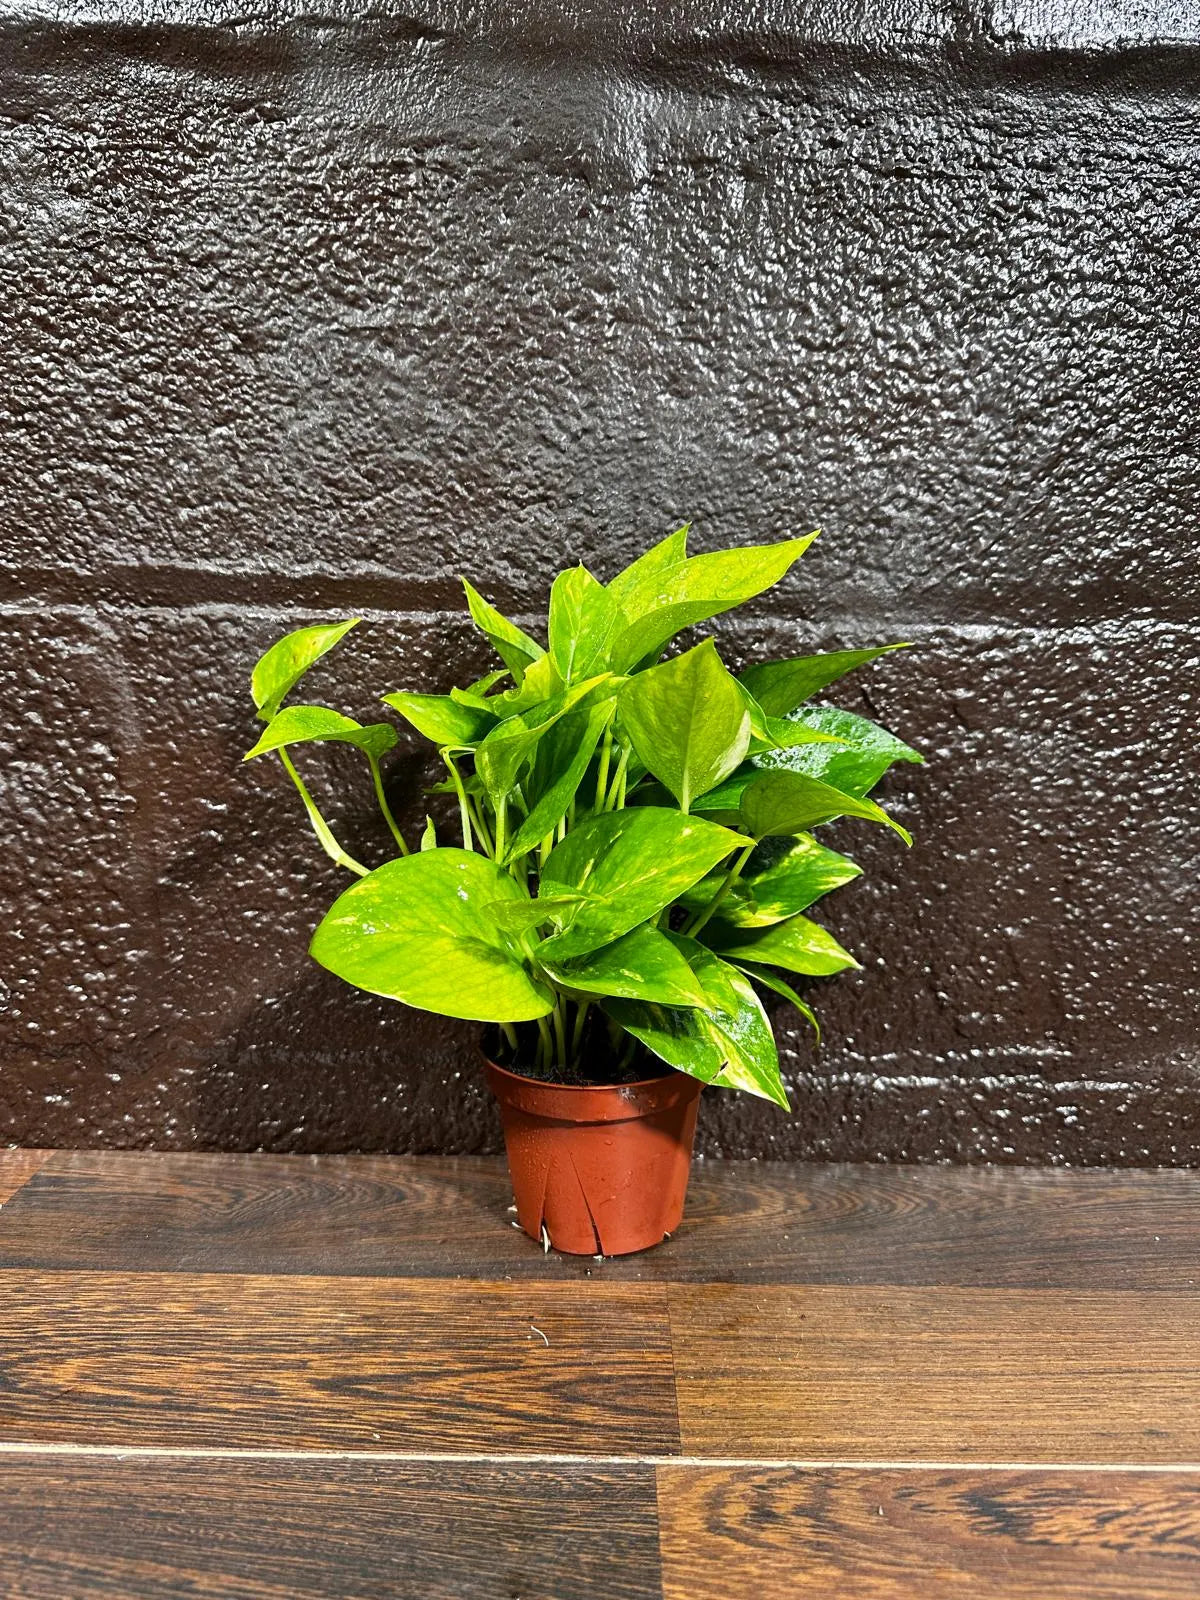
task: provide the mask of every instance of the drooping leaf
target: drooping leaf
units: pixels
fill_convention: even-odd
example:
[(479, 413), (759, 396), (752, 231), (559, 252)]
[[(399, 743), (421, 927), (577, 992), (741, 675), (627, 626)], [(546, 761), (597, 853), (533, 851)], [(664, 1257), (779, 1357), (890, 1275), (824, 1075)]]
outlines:
[(268, 721), (276, 714), (283, 700), (309, 668), (337, 644), (361, 619), (353, 618), (338, 624), (312, 626), (293, 631), (279, 640), (259, 659), (252, 672), (251, 687), (253, 699), (261, 720)]
[(541, 875), (541, 892), (580, 891), (585, 899), (566, 928), (543, 948), (544, 959), (557, 962), (589, 953), (655, 916), (734, 849), (746, 843), (741, 836), (709, 822), (665, 808), (640, 807), (594, 816), (575, 828), (551, 851)]
[(433, 695), (404, 692), (382, 695), (383, 701), (401, 714), (422, 735), (440, 747), (451, 746), (458, 748), (472, 747), (480, 741), (495, 724), (495, 718), (486, 711), (462, 704), (450, 695)]
[(813, 1029), (816, 1044), (820, 1044), (821, 1033), (819, 1021), (813, 1009), (796, 993), (795, 989), (776, 973), (766, 968), (757, 968), (750, 963), (736, 962), (737, 967), (747, 976), (788, 1000), (801, 1014)]
[(620, 721), (643, 765), (673, 793), (685, 813), (695, 797), (713, 788), (736, 769), (746, 755), (750, 737), (750, 716), (740, 689), (721, 661), (711, 638), (684, 654), (633, 676), (622, 688), (619, 703)]
[(705, 993), (706, 1008), (685, 1009), (632, 1000), (605, 1000), (603, 1009), (663, 1060), (711, 1085), (745, 1090), (789, 1109), (779, 1072), (777, 1051), (771, 1025), (749, 980), (734, 967), (694, 941), (675, 934), (669, 937), (686, 956)]
[(396, 729), (390, 724), (385, 723), (363, 726), (352, 719), (324, 707), (302, 705), (285, 707), (274, 716), (255, 745), (243, 758), (248, 761), (264, 753), (307, 742), (341, 742), (356, 746), (377, 760), (396, 743)]
[(554, 724), (591, 695), (594, 690), (608, 681), (604, 674), (572, 686), (553, 698), (501, 723), (490, 732), (475, 751), (476, 770), (494, 804), (510, 795), (521, 769), (534, 753), (540, 741)]
[(564, 683), (569, 684), (608, 669), (614, 637), (626, 627), (626, 619), (610, 592), (581, 564), (560, 573), (552, 585), (548, 618), (549, 652)]
[(483, 855), (444, 847), (392, 861), (363, 878), (338, 898), (315, 932), (309, 951), (320, 964), (356, 987), (443, 1015), (477, 1021), (516, 1022), (547, 1015), (554, 1007), (554, 993), (515, 953), (503, 927), (488, 908), (491, 902), (528, 899), (512, 879)]
[(701, 937), (728, 959), (782, 967), (788, 970), (810, 976), (830, 975), (848, 968), (858, 968), (859, 964), (827, 930), (803, 915), (797, 915), (768, 927), (757, 929), (732, 928), (715, 920), (706, 926)]
[(634, 998), (674, 1006), (704, 1006), (707, 998), (686, 960), (668, 936), (652, 927), (641, 926), (586, 956), (567, 962), (553, 963), (545, 959), (544, 946), (538, 957), (549, 977), (564, 987), (602, 996)]
[(761, 772), (744, 790), (741, 799), (740, 816), (747, 830), (756, 838), (797, 833), (842, 816), (854, 816), (889, 826), (911, 845), (911, 834), (872, 801), (856, 797), (806, 774), (788, 770)]
[(747, 547), (687, 558), (661, 570), (639, 595), (642, 614), (637, 616), (625, 601), (630, 624), (616, 640), (611, 657), (614, 672), (628, 671), (639, 663), (654, 658), (678, 631), (738, 606), (778, 582), (812, 542), (816, 534), (771, 545)]
[(840, 743), (803, 747), (764, 754), (759, 763), (766, 770), (782, 769), (803, 772), (856, 797), (864, 797), (895, 762), (923, 764), (924, 758), (915, 750), (876, 723), (850, 712), (830, 707), (805, 707), (786, 718), (787, 724), (836, 738)]
[(619, 608), (629, 617), (639, 617), (653, 606), (661, 585), (662, 573), (686, 560), (689, 524), (685, 524), (652, 547), (614, 578), (608, 585), (609, 592)]
[(531, 808), (510, 841), (504, 856), (506, 864), (519, 859), (537, 846), (554, 830), (575, 797), (600, 739), (613, 714), (616, 701), (610, 698), (589, 707), (573, 711), (551, 726), (536, 746), (522, 785), (526, 802)]
[[(861, 868), (844, 856), (819, 844), (810, 835), (800, 834), (793, 839), (769, 838), (758, 845), (742, 875), (722, 901), (718, 915), (721, 922), (740, 928), (768, 927), (808, 908), (824, 895), (861, 875)], [(709, 876), (682, 896), (679, 903), (692, 914), (703, 909), (710, 901), (721, 879)]]
[(540, 645), (481, 596), (464, 577), (462, 581), (472, 619), (480, 630), (487, 637), (518, 683), (530, 664), (545, 654)]
[(905, 642), (870, 649), (830, 652), (782, 661), (756, 664), (745, 670), (738, 678), (770, 716), (785, 716), (810, 697), (838, 680), (847, 673), (893, 651), (910, 647)]

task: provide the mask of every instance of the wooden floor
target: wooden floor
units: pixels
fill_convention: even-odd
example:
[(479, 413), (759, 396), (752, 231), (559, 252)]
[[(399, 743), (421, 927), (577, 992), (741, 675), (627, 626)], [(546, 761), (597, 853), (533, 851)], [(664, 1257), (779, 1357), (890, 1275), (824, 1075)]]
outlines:
[(679, 1236), (648, 1255), (605, 1262), (548, 1256), (512, 1227), (503, 1165), (476, 1160), (0, 1152), (0, 1596), (5, 1600), (136, 1600), (148, 1596), (385, 1600), (692, 1600), (820, 1596), (835, 1600), (1053, 1600), (1200, 1597), (1200, 1179), (1195, 1174), (700, 1164)]

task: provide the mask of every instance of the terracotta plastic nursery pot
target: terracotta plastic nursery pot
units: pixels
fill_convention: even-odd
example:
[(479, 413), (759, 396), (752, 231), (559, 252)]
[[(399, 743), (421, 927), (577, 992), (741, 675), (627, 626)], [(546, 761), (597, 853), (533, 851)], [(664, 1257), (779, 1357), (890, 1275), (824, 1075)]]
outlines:
[(684, 1208), (701, 1082), (678, 1071), (632, 1084), (586, 1087), (551, 1084), (519, 1076), (485, 1059), (486, 1078), (499, 1104), (520, 1226), (532, 1237), (541, 1241), (543, 1226), (553, 1248), (569, 1254), (622, 1255), (655, 1246), (678, 1227)]

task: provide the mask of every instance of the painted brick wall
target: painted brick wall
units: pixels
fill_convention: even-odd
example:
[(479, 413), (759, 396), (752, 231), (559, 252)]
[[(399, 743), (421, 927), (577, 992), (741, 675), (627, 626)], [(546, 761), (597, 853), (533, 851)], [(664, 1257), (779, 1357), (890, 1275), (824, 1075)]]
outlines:
[[(459, 571), (516, 614), (542, 602), (552, 568), (582, 558), (605, 577), (645, 542), (690, 517), (701, 548), (824, 529), (795, 578), (720, 632), (731, 657), (910, 638), (922, 647), (854, 683), (840, 699), (895, 726), (932, 758), (889, 779), (886, 798), (920, 836), (911, 856), (876, 831), (841, 829), (868, 876), (830, 902), (830, 925), (863, 956), (865, 971), (818, 986), (827, 1043), (783, 1033), (798, 1113), (708, 1095), (703, 1147), (736, 1155), (1177, 1163), (1200, 1157), (1196, 763), (1200, 19), (1173, 0), (943, 0), (446, 3), (233, 6), (232, 0), (4, 0), (0, 32), (0, 546), (3, 550), (0, 1139), (34, 1143), (464, 1151), (496, 1147), (497, 1130), (474, 1070), (472, 1033), (347, 991), (305, 961), (306, 936), (336, 888), (278, 772), (238, 766), (254, 732), (244, 685), (253, 658), (282, 629), (360, 611), (370, 622), (313, 685), (359, 716), (384, 688), (441, 687), (484, 662), (459, 616)], [(356, 854), (383, 848), (354, 762), (316, 760), (323, 792)], [(395, 760), (390, 785), (411, 818), (426, 769), (414, 750)]]

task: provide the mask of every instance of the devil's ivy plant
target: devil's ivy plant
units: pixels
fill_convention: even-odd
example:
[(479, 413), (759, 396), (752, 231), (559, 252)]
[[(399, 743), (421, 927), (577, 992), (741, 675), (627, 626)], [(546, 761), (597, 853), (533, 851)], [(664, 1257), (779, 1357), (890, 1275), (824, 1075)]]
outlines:
[[(815, 901), (859, 874), (858, 865), (815, 840), (812, 829), (847, 815), (888, 826), (911, 844), (908, 833), (867, 795), (893, 762), (923, 758), (878, 725), (849, 712), (808, 703), (837, 679), (900, 645), (761, 663), (731, 676), (711, 638), (665, 661), (662, 653), (679, 632), (747, 601), (780, 580), (815, 536), (689, 558), (682, 527), (605, 585), (581, 565), (559, 574), (551, 588), (545, 646), (496, 610), (464, 579), (469, 612), (504, 666), (449, 695), (400, 691), (382, 699), (436, 749), (447, 776), (429, 792), (450, 797), (461, 842), (443, 844), (431, 819), (413, 852), (388, 806), (379, 761), (398, 741), (391, 722), (364, 726), (324, 706), (283, 704), (302, 677), (358, 620), (301, 629), (280, 640), (255, 666), (251, 692), (266, 730), (245, 759), (278, 752), (326, 852), (359, 880), (340, 895), (315, 932), (310, 952), (319, 963), (358, 988), (448, 1016), (498, 1025), (497, 1049), (519, 1071), (560, 1082), (617, 1081), (644, 1074), (637, 1047), (706, 1082), (750, 1091), (787, 1106), (773, 1034), (755, 985), (785, 996), (816, 1027), (815, 1015), (790, 982), (858, 965), (833, 936), (806, 914)], [(294, 746), (318, 741), (346, 742), (361, 750), (399, 856), (370, 871), (340, 847), (290, 758)]]

